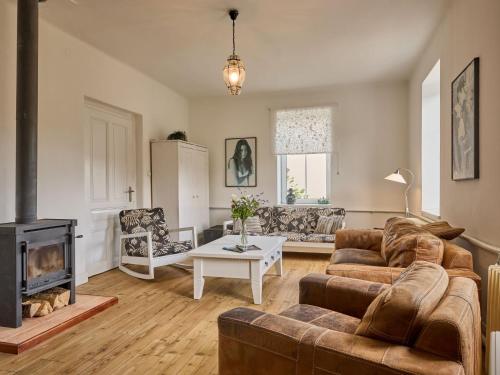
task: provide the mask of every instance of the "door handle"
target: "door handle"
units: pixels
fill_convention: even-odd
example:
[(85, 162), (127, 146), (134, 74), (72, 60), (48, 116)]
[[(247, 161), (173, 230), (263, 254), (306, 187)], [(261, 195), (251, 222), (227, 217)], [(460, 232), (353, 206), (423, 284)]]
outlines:
[(126, 192), (129, 196), (129, 202), (132, 202), (132, 193), (136, 192), (135, 191), (135, 189), (134, 191), (130, 185), (128, 189)]

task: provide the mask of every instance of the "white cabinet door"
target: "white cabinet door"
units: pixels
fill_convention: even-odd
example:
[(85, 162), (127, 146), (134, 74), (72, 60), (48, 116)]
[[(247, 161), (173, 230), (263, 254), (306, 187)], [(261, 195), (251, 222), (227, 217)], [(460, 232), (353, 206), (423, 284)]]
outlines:
[(197, 227), (200, 232), (209, 227), (209, 174), (208, 151), (198, 151), (196, 158), (196, 173), (198, 177), (196, 187), (197, 189), (196, 196), (197, 218), (198, 216)]
[[(179, 185), (180, 197), (179, 220), (180, 226), (196, 226), (199, 233), (208, 226), (208, 155), (206, 151), (199, 148), (181, 145), (179, 149), (180, 152), (179, 157)], [(181, 240), (189, 238), (181, 236)]]
[(118, 256), (115, 235), (118, 214), (122, 209), (136, 208), (136, 195), (127, 191), (136, 189), (136, 169), (135, 130), (133, 118), (130, 114), (116, 112), (87, 102), (85, 110), (85, 176), (88, 216), (88, 231), (85, 236), (85, 242), (87, 266), (87, 272), (89, 276), (104, 272), (117, 266), (117, 260)]
[[(194, 157), (192, 148), (181, 145), (179, 145), (179, 223), (179, 227), (186, 227), (195, 225), (194, 221), (196, 220), (195, 209), (195, 191), (194, 184), (196, 183), (193, 174)], [(180, 233), (180, 240), (186, 240), (190, 239), (188, 233)]]

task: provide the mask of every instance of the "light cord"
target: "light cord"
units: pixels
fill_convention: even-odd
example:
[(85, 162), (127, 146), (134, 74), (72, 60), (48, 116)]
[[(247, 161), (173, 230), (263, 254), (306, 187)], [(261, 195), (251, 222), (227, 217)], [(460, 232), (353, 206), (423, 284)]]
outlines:
[(233, 26), (233, 55), (235, 55), (235, 21), (234, 19), (232, 20)]

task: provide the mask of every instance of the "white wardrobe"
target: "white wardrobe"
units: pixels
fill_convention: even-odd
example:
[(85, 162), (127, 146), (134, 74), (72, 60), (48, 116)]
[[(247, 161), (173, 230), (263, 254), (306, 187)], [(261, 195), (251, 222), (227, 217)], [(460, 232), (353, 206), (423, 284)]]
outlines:
[[(178, 228), (196, 226), (198, 234), (209, 227), (209, 168), (208, 149), (203, 146), (181, 141), (153, 140), (151, 144), (152, 190), (152, 206), (164, 208), (168, 228)], [(180, 236), (181, 241), (189, 239), (189, 233), (184, 232)], [(173, 233), (172, 238), (177, 239)]]

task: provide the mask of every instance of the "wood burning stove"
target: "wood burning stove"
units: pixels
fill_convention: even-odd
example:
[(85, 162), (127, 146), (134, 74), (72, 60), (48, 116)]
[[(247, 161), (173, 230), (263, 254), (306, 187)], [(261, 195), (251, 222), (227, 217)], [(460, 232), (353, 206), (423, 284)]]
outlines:
[(70, 290), (70, 304), (75, 302), (75, 232), (76, 220), (62, 220), (46, 219), (27, 224), (9, 223), (0, 225), (0, 326), (13, 327), (19, 327), (22, 323), (22, 297), (31, 295), (58, 286)]
[(75, 303), (75, 264), (74, 266), (76, 220), (37, 220), (37, 153), (38, 71), (38, 0), (18, 0), (17, 44), (17, 89), (16, 130), (16, 214), (15, 223), (0, 224), (0, 326), (19, 327), (22, 323), (22, 296), (27, 296), (57, 286), (63, 287), (70, 290), (70, 303)]

